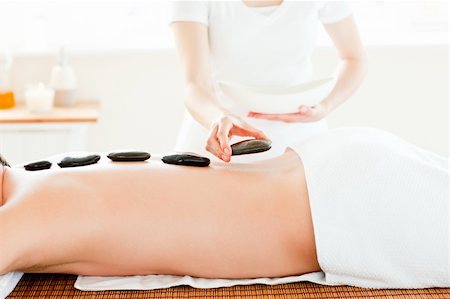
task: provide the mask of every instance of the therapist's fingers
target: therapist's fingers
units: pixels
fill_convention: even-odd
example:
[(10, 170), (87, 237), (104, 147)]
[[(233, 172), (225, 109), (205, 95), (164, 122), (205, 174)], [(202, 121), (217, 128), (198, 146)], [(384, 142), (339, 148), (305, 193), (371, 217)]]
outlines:
[(217, 138), (217, 134), (219, 127), (218, 123), (217, 123), (212, 126), (212, 127), (208, 136), (207, 142), (205, 148), (206, 150), (216, 156), (220, 159), (222, 159), (223, 152), (220, 146), (220, 144)]
[(252, 117), (262, 119), (266, 119), (275, 121), (292, 122), (296, 122), (301, 121), (301, 118), (306, 119), (307, 117), (303, 115), (299, 112), (295, 113), (283, 114), (271, 114), (253, 113)]
[(247, 123), (242, 121), (239, 125), (231, 129), (233, 130), (231, 131), (233, 135), (253, 137), (259, 139), (263, 139), (270, 140), (264, 132), (253, 127)]
[(248, 124), (238, 117), (228, 115), (221, 118), (212, 125), (205, 148), (209, 152), (210, 152), (225, 162), (231, 161), (232, 150), (229, 141), (233, 135), (240, 136), (245, 136), (257, 138), (270, 140), (264, 133)]
[(299, 112), (284, 114), (267, 114), (252, 112), (247, 115), (250, 117), (272, 120), (277, 121), (281, 121), (290, 123), (291, 122), (309, 122), (318, 121), (322, 119), (329, 113), (329, 109), (326, 105), (322, 104), (316, 104), (318, 105), (309, 106), (303, 105), (299, 107)]
[(231, 148), (229, 144), (229, 138), (231, 134), (231, 130), (233, 126), (233, 122), (231, 118), (222, 118), (219, 123), (219, 127), (217, 133), (217, 138), (218, 140), (223, 153), (222, 155), (224, 155), (230, 157), (231, 155)]
[(312, 114), (312, 111), (311, 107), (303, 105), (299, 107), (299, 113), (303, 115), (308, 116)]

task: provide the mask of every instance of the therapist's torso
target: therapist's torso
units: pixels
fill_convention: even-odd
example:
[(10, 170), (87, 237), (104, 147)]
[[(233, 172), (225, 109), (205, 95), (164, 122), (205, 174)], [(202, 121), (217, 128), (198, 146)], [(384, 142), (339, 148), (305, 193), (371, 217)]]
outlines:
[[(279, 5), (270, 9), (249, 7), (243, 1), (220, 1), (194, 2), (174, 2), (172, 21), (190, 21), (203, 23), (208, 26), (212, 77), (215, 84), (217, 97), (223, 107), (241, 117), (251, 125), (265, 133), (273, 141), (273, 148), (265, 153), (231, 158), (235, 162), (245, 162), (273, 157), (283, 153), (287, 145), (304, 140), (314, 134), (325, 131), (327, 127), (325, 120), (308, 123), (289, 123), (259, 119), (247, 118), (244, 111), (221, 93), (216, 84), (219, 80), (235, 82), (246, 85), (261, 86), (290, 86), (310, 80), (312, 75), (311, 57), (315, 44), (317, 30), (320, 23), (334, 22), (349, 15), (350, 11), (348, 6), (341, 2), (294, 2), (284, 1)], [(214, 157), (204, 149), (209, 131), (195, 121), (190, 115), (186, 115), (176, 145), (176, 151), (190, 151), (211, 157)], [(232, 142), (243, 139), (235, 138)]]

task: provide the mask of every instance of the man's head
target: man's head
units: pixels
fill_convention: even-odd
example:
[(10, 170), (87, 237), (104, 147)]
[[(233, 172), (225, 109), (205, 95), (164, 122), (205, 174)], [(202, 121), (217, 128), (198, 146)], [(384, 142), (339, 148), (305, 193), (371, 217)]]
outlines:
[(9, 164), (4, 157), (0, 154), (0, 164), (3, 166), (11, 167), (10, 166)]

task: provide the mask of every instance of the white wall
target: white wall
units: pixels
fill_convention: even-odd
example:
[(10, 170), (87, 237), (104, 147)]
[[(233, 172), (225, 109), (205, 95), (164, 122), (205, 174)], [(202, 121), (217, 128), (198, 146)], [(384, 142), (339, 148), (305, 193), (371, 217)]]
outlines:
[[(448, 46), (432, 47), (421, 46), (411, 47), (404, 47), (370, 47), (368, 51), (370, 63), (368, 74), (362, 86), (352, 98), (332, 114), (329, 118), (329, 123), (331, 127), (360, 125), (377, 127), (390, 131), (415, 144), (443, 155), (449, 155), (449, 58)], [(334, 56), (328, 48), (316, 51), (315, 59), (318, 73), (326, 73), (334, 60)]]
[[(182, 85), (181, 74), (176, 55), (173, 50), (154, 52), (139, 52), (92, 54), (73, 54), (71, 61), (76, 70), (79, 81), (79, 97), (83, 99), (97, 99), (101, 101), (102, 109), (100, 120), (89, 132), (88, 149), (94, 151), (106, 151), (116, 148), (136, 148), (145, 149), (155, 153), (170, 151), (174, 144), (184, 111), (181, 99)], [(448, 97), (449, 76), (448, 71), (448, 49), (443, 46), (397, 46), (395, 47), (369, 47), (370, 70), (367, 78), (358, 93), (329, 117), (330, 126), (365, 125), (377, 127), (393, 132), (418, 145), (444, 155), (448, 155), (449, 116)], [(48, 80), (50, 70), (55, 60), (54, 56), (16, 56), (14, 72), (14, 85), (20, 98), (26, 83)], [(317, 77), (325, 76), (333, 71), (337, 60), (333, 48), (318, 48), (314, 56)]]

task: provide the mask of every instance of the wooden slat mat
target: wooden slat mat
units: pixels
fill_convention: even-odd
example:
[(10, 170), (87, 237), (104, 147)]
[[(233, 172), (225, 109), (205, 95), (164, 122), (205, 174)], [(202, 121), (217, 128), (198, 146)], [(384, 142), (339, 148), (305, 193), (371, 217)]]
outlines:
[(331, 287), (319, 285), (311, 283), (296, 283), (271, 286), (256, 285), (248, 286), (239, 286), (227, 288), (209, 289), (196, 289), (184, 286), (158, 290), (148, 291), (109, 291), (87, 292), (77, 290), (73, 287), (76, 277), (72, 275), (30, 274), (26, 274), (22, 279), (14, 291), (8, 298), (43, 298), (47, 299), (72, 298), (79, 299), (83, 298), (100, 299), (155, 298), (193, 298), (197, 299), (204, 298), (241, 298), (284, 299), (293, 298), (306, 299), (329, 298), (333, 299), (350, 298), (372, 298), (413, 299), (429, 299), (431, 298), (450, 299), (450, 288), (439, 288), (416, 290), (381, 290), (365, 289), (345, 286)]

